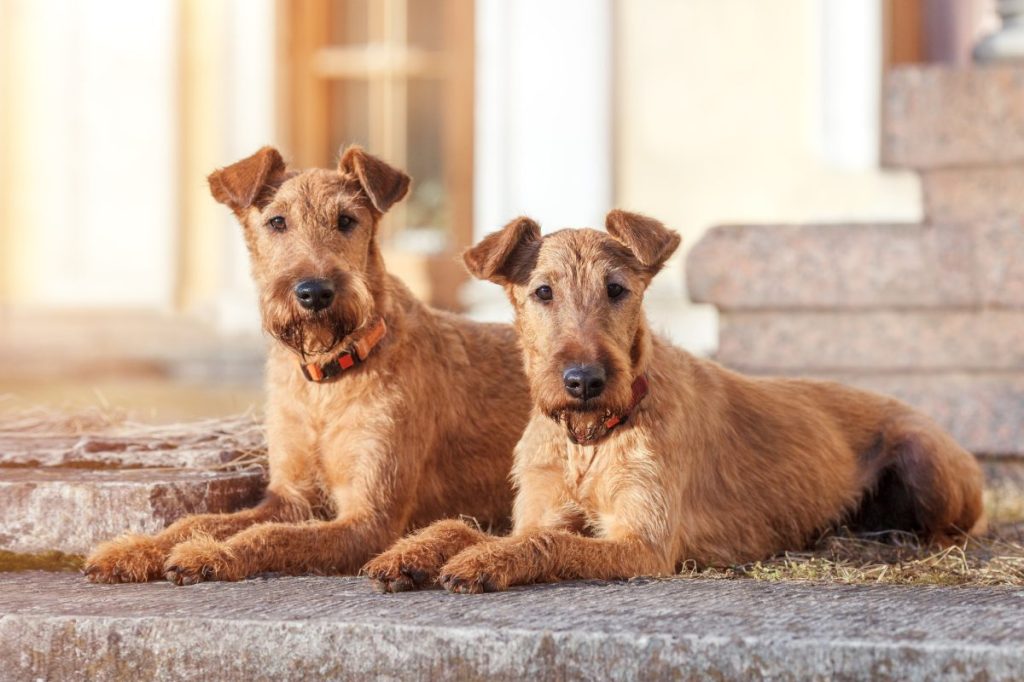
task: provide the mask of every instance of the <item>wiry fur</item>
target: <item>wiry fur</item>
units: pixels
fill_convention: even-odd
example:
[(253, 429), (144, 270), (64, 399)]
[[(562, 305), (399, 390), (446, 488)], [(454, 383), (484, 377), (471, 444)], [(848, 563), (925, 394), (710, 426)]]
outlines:
[[(566, 230), (542, 237), (530, 220), (521, 218), (479, 244), (465, 256), (471, 273), (503, 284), (513, 303), (535, 409), (516, 450), (514, 532), (509, 538), (496, 538), (446, 520), (402, 542), (370, 563), (366, 570), (384, 590), (410, 589), (437, 579), (452, 592), (480, 592), (531, 582), (673, 573), (684, 562), (718, 566), (760, 559), (783, 550), (803, 548), (825, 530), (843, 523), (859, 528), (908, 530), (940, 543), (981, 526), (981, 472), (975, 460), (929, 419), (891, 398), (830, 383), (791, 379), (748, 378), (674, 347), (650, 332), (640, 303), (648, 283), (679, 243), (678, 235), (649, 218), (614, 210), (607, 219), (607, 235), (593, 230)], [(584, 403), (568, 396), (561, 383), (566, 363), (601, 363), (607, 369), (608, 385), (599, 398)], [(603, 415), (628, 409), (632, 380), (646, 373), (651, 391), (622, 425), (609, 432), (602, 424)], [(623, 285), (628, 293), (612, 301), (606, 287), (611, 281)], [(544, 304), (534, 293), (541, 284), (553, 288), (553, 300)]]
[[(126, 536), (99, 546), (87, 560), (86, 575), (98, 582), (144, 581), (164, 576), (180, 585), (206, 580), (236, 580), (262, 572), (303, 573), (351, 573), (406, 532), (441, 518), (464, 514), (498, 526), (507, 523), (513, 494), (508, 481), (513, 447), (527, 420), (529, 399), (511, 326), (476, 323), (428, 307), (416, 300), (401, 282), (387, 273), (375, 238), (381, 214), (405, 195), (409, 177), (357, 148), (348, 149), (336, 170), (289, 171), (276, 150), (267, 148), (209, 177), (214, 198), (231, 207), (244, 229), (265, 328), (278, 342), (271, 345), (266, 374), (270, 482), (264, 503), (236, 514), (197, 515), (181, 519), (156, 536)], [(329, 383), (315, 384), (304, 379), (298, 363), (329, 360), (380, 315), (389, 331), (365, 362)], [(292, 290), (299, 278), (329, 278), (337, 292), (331, 307), (313, 314), (298, 305)], [(274, 215), (286, 218), (287, 230), (278, 234), (267, 227)], [(342, 212), (356, 221), (350, 230), (338, 229)]]

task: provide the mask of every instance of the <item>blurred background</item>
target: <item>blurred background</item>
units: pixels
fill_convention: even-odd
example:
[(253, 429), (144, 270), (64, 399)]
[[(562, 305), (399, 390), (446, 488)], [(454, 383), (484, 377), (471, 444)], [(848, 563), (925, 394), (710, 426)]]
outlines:
[(259, 404), (263, 341), (241, 233), (226, 209), (210, 199), (204, 176), (270, 143), (296, 166), (334, 166), (340, 146), (358, 142), (414, 176), (413, 193), (390, 215), (382, 235), (389, 266), (427, 301), (486, 319), (511, 319), (498, 287), (467, 281), (456, 256), (461, 249), (518, 214), (530, 214), (546, 228), (602, 225), (606, 210), (619, 207), (650, 214), (682, 232), (685, 246), (647, 297), (653, 325), (696, 353), (716, 352), (718, 323), (714, 308), (689, 302), (683, 268), (686, 252), (715, 224), (842, 221), (919, 222), (924, 216), (920, 178), (910, 170), (887, 170), (880, 165), (882, 80), (889, 70), (907, 64), (968, 65), (977, 40), (1001, 26), (993, 0), (257, 0), (0, 0), (0, 391), (40, 403), (121, 405), (157, 421), (237, 412)]

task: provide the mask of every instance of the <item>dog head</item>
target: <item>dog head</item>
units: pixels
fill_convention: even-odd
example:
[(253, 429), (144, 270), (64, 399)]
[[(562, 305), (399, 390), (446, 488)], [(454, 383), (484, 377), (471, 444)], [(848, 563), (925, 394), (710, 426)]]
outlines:
[(608, 416), (627, 412), (633, 399), (632, 384), (645, 367), (650, 345), (642, 308), (642, 298), (651, 280), (680, 244), (680, 236), (652, 218), (616, 210), (607, 215), (605, 233), (590, 229), (566, 229), (542, 237), (539, 226), (529, 218), (518, 218), (464, 253), (464, 259), (471, 275), (503, 285), (516, 311), (516, 321), (534, 401), (543, 412), (565, 424), (576, 442), (589, 443), (605, 435), (602, 425)]
[(376, 240), (378, 222), (390, 207), (405, 196), (411, 179), (404, 173), (355, 146), (344, 151), (336, 169), (289, 170), (277, 150), (266, 146), (249, 157), (211, 174), (208, 179), (213, 198), (231, 208), (242, 226), (251, 261), (252, 274), (258, 286), (263, 327), (280, 342), (305, 358), (330, 353), (343, 339), (369, 322), (374, 316), (385, 275)]

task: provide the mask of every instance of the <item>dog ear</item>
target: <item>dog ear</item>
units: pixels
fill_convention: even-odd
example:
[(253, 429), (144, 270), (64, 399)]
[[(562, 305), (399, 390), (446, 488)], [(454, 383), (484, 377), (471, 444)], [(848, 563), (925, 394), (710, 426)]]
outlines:
[(208, 176), (209, 187), (215, 200), (228, 206), (237, 214), (254, 205), (261, 208), (268, 203), (273, 194), (286, 177), (286, 166), (279, 152), (272, 147), (267, 146), (262, 148), (254, 154), (225, 168), (216, 170)]
[(541, 239), (540, 226), (529, 217), (519, 217), (509, 223), (500, 230), (487, 236), (481, 242), (463, 252), (463, 259), (468, 270), (474, 277), (504, 285), (519, 281), (532, 267), (532, 262)]
[(367, 153), (359, 146), (354, 145), (348, 147), (341, 156), (338, 167), (339, 173), (355, 175), (377, 211), (382, 214), (388, 211), (390, 207), (403, 198), (409, 189), (410, 177), (402, 171), (391, 166), (382, 160)]
[(650, 275), (656, 274), (681, 243), (681, 236), (676, 232), (667, 228), (659, 221), (639, 214), (618, 210), (611, 210), (606, 217), (606, 231), (616, 240), (628, 248)]

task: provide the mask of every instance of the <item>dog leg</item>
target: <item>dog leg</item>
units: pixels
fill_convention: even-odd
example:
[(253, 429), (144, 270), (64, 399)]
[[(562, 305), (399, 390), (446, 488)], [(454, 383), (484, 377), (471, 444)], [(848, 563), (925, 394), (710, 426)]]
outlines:
[(101, 544), (86, 559), (84, 573), (91, 582), (101, 583), (143, 582), (163, 577), (165, 561), (174, 546), (198, 534), (217, 539), (224, 539), (253, 524), (278, 520), (298, 520), (309, 513), (308, 505), (290, 503), (280, 496), (269, 491), (263, 502), (253, 508), (227, 514), (200, 514), (180, 519), (158, 534), (151, 536), (135, 534), (127, 534)]
[(373, 580), (376, 588), (383, 592), (397, 592), (418, 589), (435, 583), (441, 569), (451, 558), (471, 546), (488, 542), (496, 539), (460, 520), (450, 519), (437, 522), (395, 543), (391, 548), (374, 558), (363, 567), (363, 572)]
[(210, 580), (236, 581), (265, 572), (273, 572), (291, 575), (314, 574), (353, 574), (372, 556), (387, 546), (400, 532), (392, 527), (386, 527), (370, 518), (351, 517), (332, 521), (293, 524), (267, 523), (248, 528), (220, 543), (212, 538), (197, 537), (179, 544), (173, 548), (165, 563), (165, 575), (169, 581), (179, 585), (187, 585)]
[(439, 583), (450, 592), (471, 593), (502, 591), (513, 585), (576, 579), (611, 579), (670, 573), (672, 564), (635, 536), (614, 539), (592, 538), (561, 530), (545, 530), (532, 532), (471, 547), (457, 555), (442, 568)]

